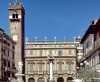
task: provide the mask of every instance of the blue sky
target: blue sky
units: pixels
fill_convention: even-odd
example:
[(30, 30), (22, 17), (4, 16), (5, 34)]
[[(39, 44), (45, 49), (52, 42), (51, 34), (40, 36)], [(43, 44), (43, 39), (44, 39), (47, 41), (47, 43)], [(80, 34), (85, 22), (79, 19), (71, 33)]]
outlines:
[[(44, 35), (45, 37), (46, 35), (49, 40), (53, 40), (55, 36), (56, 36), (58, 40), (63, 40), (65, 36), (67, 40), (73, 40), (73, 37), (78, 35), (83, 36), (83, 35), (87, 29), (91, 21), (100, 17), (100, 0), (23, 0), (23, 2), (25, 9), (26, 14), (25, 15), (25, 34), (29, 39), (33, 39), (37, 36), (40, 40), (44, 39)], [(1, 27), (8, 33), (9, 33), (9, 29), (8, 14), (8, 0), (0, 0), (0, 27)]]

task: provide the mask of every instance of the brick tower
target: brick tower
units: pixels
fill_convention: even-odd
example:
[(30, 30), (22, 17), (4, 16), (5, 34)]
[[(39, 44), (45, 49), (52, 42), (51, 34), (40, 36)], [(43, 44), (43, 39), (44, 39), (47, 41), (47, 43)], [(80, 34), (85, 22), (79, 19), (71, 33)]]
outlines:
[[(20, 0), (16, 0), (16, 2), (11, 1), (9, 7), (8, 11), (9, 9), (9, 18), (10, 32), (12, 39), (16, 42), (15, 49), (15, 65), (17, 72), (16, 77), (17, 75), (18, 81), (19, 80), (24, 80), (22, 79), (24, 72), (24, 66), (25, 68), (24, 63), (24, 19), (25, 11), (23, 6)], [(20, 75), (20, 78), (18, 78), (19, 77)]]

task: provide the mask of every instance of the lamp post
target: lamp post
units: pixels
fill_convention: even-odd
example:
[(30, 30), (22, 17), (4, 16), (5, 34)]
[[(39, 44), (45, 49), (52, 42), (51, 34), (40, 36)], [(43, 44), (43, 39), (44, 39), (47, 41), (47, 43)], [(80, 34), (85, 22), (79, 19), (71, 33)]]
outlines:
[(49, 63), (49, 75), (50, 73), (49, 78), (49, 82), (53, 82), (53, 63), (54, 57), (49, 55), (48, 57)]
[[(78, 78), (80, 77), (79, 76), (77, 71), (76, 71), (75, 75), (76, 73), (76, 79), (72, 80), (72, 82), (83, 82), (83, 80)], [(79, 67), (76, 67), (76, 68), (78, 71)]]
[(80, 77), (84, 79), (84, 81), (88, 82), (92, 82), (93, 80), (93, 70), (94, 70), (91, 66), (89, 62), (85, 60), (84, 62), (80, 63), (80, 65), (83, 69), (83, 66), (85, 66), (84, 70), (81, 69), (81, 74), (84, 74), (82, 76), (84, 77)]

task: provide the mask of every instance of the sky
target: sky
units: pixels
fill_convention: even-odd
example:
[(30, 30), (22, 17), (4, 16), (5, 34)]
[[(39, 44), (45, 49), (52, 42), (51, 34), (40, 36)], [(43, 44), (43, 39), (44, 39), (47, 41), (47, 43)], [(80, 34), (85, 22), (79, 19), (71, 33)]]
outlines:
[[(65, 37), (67, 41), (68, 40), (74, 40), (72, 39), (76, 36), (80, 36), (82, 37), (87, 29), (89, 28), (87, 27), (91, 24), (91, 20), (92, 21), (99, 18), (100, 16), (100, 0), (22, 0), (25, 10), (25, 37), (26, 37), (31, 40), (35, 38), (33, 37), (38, 37), (39, 40), (43, 40), (45, 36), (49, 40), (54, 40), (54, 37), (58, 38), (56, 39), (59, 40), (64, 40)], [(9, 26), (8, 13), (9, 1), (7, 0), (0, 0), (0, 27), (3, 28), (9, 35)]]

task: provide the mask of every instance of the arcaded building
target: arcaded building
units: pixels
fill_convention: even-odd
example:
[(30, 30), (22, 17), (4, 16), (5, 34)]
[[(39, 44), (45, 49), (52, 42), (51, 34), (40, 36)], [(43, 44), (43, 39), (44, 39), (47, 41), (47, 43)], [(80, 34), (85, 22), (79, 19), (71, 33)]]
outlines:
[(79, 75), (79, 78), (83, 80), (85, 82), (100, 82), (100, 19), (96, 19), (98, 20), (95, 20), (91, 23), (93, 24), (90, 24), (87, 30), (82, 38), (81, 42), (83, 46), (83, 56), (79, 62), (79, 66), (80, 66), (78, 71)]
[(76, 72), (76, 47), (74, 43), (74, 42), (58, 41), (30, 41), (25, 43), (25, 76), (26, 82), (48, 82), (50, 77), (50, 69), (49, 65), (50, 67), (49, 57), (52, 57), (53, 68), (52, 72), (53, 70), (53, 81), (56, 82), (72, 82), (71, 80), (75, 78)]
[(15, 76), (15, 60), (14, 62), (15, 56), (14, 58), (15, 52), (14, 53), (15, 47), (15, 42), (5, 33), (3, 29), (0, 28), (0, 82), (7, 82), (11, 79), (15, 77), (14, 74)]

